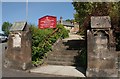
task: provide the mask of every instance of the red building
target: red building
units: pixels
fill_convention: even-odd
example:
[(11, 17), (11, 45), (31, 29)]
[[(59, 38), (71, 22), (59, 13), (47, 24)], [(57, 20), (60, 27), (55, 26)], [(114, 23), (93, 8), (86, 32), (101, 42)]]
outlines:
[(38, 28), (42, 29), (49, 28), (56, 28), (57, 22), (56, 17), (54, 16), (50, 16), (49, 15), (39, 18), (38, 23)]

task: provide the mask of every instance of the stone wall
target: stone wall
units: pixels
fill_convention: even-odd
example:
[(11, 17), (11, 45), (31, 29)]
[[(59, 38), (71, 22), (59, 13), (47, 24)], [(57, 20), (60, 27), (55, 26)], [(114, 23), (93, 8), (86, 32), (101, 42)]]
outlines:
[[(98, 17), (98, 19), (101, 19), (99, 20), (95, 20), (95, 22), (94, 24), (94, 19), (92, 22), (94, 26), (94, 27), (88, 30), (87, 31), (87, 56), (88, 54), (87, 58), (88, 62), (87, 66), (87, 70), (86, 75), (89, 77), (116, 77), (118, 76), (118, 72), (116, 68), (117, 68), (117, 64), (116, 63), (117, 59), (115, 58), (117, 58), (117, 54), (115, 49), (116, 47), (115, 48), (115, 43), (114, 39), (115, 41), (112, 30), (110, 27), (112, 26), (105, 26), (107, 25), (111, 25), (107, 23), (108, 22), (103, 23), (103, 19), (105, 21), (107, 17), (106, 18), (101, 16), (102, 17)], [(99, 26), (95, 25), (95, 24), (99, 24)], [(94, 17), (92, 17), (91, 21), (94, 18)], [(96, 16), (95, 19), (97, 19), (97, 18)], [(100, 29), (99, 27), (100, 25)], [(102, 27), (103, 26), (105, 27)]]
[(22, 70), (20, 69), (24, 70), (28, 69), (31, 65), (32, 58), (31, 51), (31, 39), (32, 41), (31, 36), (31, 32), (30, 34), (29, 30), (26, 30), (22, 31), (15, 31), (10, 33), (9, 38), (7, 43), (8, 45), (5, 55), (5, 65), (4, 63), (5, 67), (15, 68), (13, 69), (18, 69)]

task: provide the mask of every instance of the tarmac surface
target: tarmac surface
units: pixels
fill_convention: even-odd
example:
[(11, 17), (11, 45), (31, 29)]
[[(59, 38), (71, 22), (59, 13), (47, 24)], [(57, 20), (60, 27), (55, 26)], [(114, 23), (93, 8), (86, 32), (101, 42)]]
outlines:
[(0, 79), (2, 76), (2, 44), (0, 44)]
[(15, 77), (16, 78), (20, 78), (18, 77), (23, 78), (29, 77), (31, 78), (35, 77), (33, 78), (38, 77), (62, 77), (60, 76), (51, 75), (45, 74), (40, 73), (42, 74), (33, 73), (29, 73), (28, 71), (17, 70), (9, 68), (4, 67), (4, 63), (3, 65), (4, 61), (5, 49), (5, 48), (7, 45), (7, 43), (0, 43), (0, 79), (3, 78), (3, 79), (6, 78), (4, 79), (9, 78), (7, 79), (11, 78), (11, 79)]
[(71, 77), (84, 77), (86, 76), (82, 73), (86, 72), (81, 68), (79, 67), (70, 66), (66, 66), (52, 65), (48, 65), (44, 66), (41, 66), (34, 69), (31, 69), (30, 72), (34, 73), (38, 73), (42, 74), (40, 73), (45, 74), (57, 75), (61, 76), (60, 75), (62, 76)]

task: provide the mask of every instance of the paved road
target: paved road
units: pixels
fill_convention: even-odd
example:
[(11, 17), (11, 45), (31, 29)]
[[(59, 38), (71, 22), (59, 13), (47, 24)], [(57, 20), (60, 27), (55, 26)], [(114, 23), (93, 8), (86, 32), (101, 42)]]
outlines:
[(2, 67), (4, 65), (2, 65), (4, 57), (5, 47), (8, 45), (5, 43), (0, 43), (0, 77), (2, 77), (2, 70), (3, 72)]
[(2, 44), (0, 44), (0, 79), (2, 76)]
[(57, 76), (45, 74), (42, 74), (30, 73), (26, 71), (15, 70), (11, 69), (3, 68), (3, 71), (2, 76), (5, 77), (59, 77)]

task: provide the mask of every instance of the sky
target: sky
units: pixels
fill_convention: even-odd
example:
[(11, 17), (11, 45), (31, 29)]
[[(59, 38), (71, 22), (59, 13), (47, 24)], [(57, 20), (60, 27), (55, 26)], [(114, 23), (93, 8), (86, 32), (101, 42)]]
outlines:
[(2, 4), (0, 0), (0, 34), (2, 31), (1, 30), (2, 18)]
[[(11, 23), (15, 22), (16, 21), (25, 21), (27, 20), (27, 22), (33, 24), (38, 25), (38, 23), (37, 23), (39, 18), (44, 16), (47, 15), (52, 15), (57, 17), (57, 19), (58, 21), (61, 15), (65, 21), (65, 19), (72, 19), (74, 18), (73, 15), (75, 12), (73, 5), (70, 3), (77, 0), (0, 0), (0, 34), (2, 31), (1, 32), (2, 23), (6, 21), (7, 21)], [(120, 1), (118, 0), (79, 0), (77, 1), (84, 2), (89, 2), (93, 1), (91, 2), (101, 1), (105, 2), (114, 1), (112, 2), (116, 1)], [(28, 11), (27, 15), (28, 13), (27, 19), (26, 18), (26, 1), (28, 1)]]
[[(2, 2), (2, 23), (6, 21), (11, 22), (9, 23), (13, 23), (17, 21), (25, 21), (27, 20), (27, 22), (33, 24), (38, 25), (38, 19), (46, 15), (50, 15), (58, 17), (57, 18), (58, 21), (62, 15), (63, 19), (64, 20), (69, 19), (73, 19), (74, 17), (74, 15), (73, 15), (75, 12), (74, 8), (71, 2), (28, 2), (28, 9), (27, 7), (28, 12), (26, 16), (26, 2)], [(1, 33), (1, 28), (0, 31)], [(27, 15), (27, 18), (26, 17)]]

